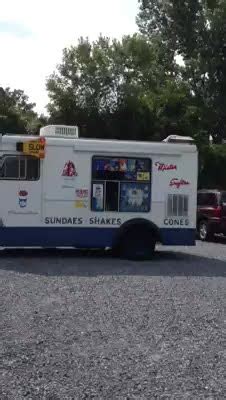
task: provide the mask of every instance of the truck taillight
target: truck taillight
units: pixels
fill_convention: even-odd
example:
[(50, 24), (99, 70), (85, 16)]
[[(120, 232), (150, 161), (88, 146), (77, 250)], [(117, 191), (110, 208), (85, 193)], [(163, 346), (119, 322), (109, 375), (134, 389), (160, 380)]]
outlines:
[(217, 206), (214, 210), (214, 217), (217, 218), (221, 218), (222, 208), (221, 206)]

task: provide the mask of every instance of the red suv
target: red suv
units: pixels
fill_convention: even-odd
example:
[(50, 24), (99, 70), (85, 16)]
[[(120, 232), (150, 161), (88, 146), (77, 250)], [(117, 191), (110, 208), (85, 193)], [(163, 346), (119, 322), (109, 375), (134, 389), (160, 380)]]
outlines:
[(222, 234), (226, 235), (226, 191), (212, 190), (199, 190), (197, 198), (197, 229), (199, 238), (203, 241), (213, 239), (215, 234)]

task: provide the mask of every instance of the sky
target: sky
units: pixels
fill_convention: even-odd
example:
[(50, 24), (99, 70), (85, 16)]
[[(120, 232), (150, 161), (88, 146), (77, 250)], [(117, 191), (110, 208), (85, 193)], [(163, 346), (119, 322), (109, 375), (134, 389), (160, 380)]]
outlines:
[(8, 0), (1, 3), (0, 24), (0, 49), (1, 53), (0, 68), (0, 86), (24, 90), (30, 101), (36, 103), (36, 111), (47, 113), (45, 107), (48, 102), (48, 97), (45, 86), (47, 77), (56, 69), (56, 65), (61, 61), (63, 48), (76, 44), (79, 37), (84, 36), (94, 40), (101, 34), (106, 36), (119, 38), (126, 34), (134, 33), (137, 29), (135, 21), (138, 10), (138, 0), (12, 0)]

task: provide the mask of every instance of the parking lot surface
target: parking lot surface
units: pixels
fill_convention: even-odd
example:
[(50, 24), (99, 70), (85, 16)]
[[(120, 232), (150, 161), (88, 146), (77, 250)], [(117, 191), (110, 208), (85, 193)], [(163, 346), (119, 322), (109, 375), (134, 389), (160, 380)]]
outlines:
[(0, 257), (0, 400), (25, 399), (209, 399), (222, 399), (226, 397), (225, 374), (225, 360), (226, 248), (226, 240), (215, 243), (197, 243), (197, 248), (159, 248), (154, 259), (149, 262), (133, 262), (114, 259), (111, 255), (97, 252), (55, 251), (4, 251)]

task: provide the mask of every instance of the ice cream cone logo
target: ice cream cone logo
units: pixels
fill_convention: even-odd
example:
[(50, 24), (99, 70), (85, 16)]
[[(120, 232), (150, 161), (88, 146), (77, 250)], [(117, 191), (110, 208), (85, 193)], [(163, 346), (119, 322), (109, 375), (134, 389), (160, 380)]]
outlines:
[(74, 164), (73, 162), (69, 160), (69, 161), (66, 162), (63, 169), (62, 176), (67, 177), (74, 177), (78, 175)]

